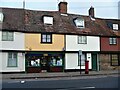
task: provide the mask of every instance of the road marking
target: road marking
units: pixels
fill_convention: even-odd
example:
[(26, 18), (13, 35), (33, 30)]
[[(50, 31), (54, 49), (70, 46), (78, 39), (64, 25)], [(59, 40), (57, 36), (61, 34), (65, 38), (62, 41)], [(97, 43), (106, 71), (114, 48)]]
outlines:
[(80, 89), (87, 89), (96, 88), (94, 87), (84, 87), (82, 88)]

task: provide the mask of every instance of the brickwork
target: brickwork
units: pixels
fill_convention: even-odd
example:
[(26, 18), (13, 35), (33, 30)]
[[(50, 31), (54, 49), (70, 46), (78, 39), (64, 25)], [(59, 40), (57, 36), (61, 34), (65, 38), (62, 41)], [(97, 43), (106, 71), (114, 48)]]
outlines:
[(110, 54), (100, 54), (100, 70), (116, 70), (120, 67), (116, 66), (111, 66), (111, 61)]

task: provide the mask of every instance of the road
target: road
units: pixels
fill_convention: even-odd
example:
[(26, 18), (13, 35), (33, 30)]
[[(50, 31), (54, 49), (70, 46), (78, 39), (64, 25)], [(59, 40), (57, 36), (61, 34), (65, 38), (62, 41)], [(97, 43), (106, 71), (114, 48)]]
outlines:
[(110, 76), (99, 76), (81, 77), (62, 78), (50, 79), (36, 79), (32, 80), (34, 79), (24, 80), (26, 79), (22, 80), (9, 80), (3, 81), (2, 85), (3, 87), (1, 88), (39, 88), (39, 90), (45, 90), (43, 89), (50, 90), (75, 90), (84, 89), (99, 88), (118, 88), (118, 84), (120, 79), (120, 77), (119, 77), (116, 75), (110, 75), (112, 76), (108, 75)]

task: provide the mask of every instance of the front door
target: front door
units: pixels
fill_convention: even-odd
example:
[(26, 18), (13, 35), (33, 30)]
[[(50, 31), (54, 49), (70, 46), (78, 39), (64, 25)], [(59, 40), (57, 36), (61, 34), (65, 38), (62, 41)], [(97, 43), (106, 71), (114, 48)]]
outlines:
[(92, 54), (92, 70), (97, 71), (97, 54)]

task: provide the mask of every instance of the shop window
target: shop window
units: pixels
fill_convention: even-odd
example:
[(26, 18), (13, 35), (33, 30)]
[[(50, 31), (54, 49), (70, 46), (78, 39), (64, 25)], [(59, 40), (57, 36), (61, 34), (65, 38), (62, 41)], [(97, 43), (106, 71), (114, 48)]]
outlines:
[(111, 65), (116, 66), (120, 65), (119, 64), (118, 54), (117, 56), (117, 54), (112, 54), (111, 57)]
[(28, 57), (27, 58), (27, 66), (29, 67), (30, 66), (31, 67), (40, 66), (40, 58), (36, 56), (30, 56)]
[(78, 36), (78, 44), (87, 44), (87, 36)]
[(41, 34), (41, 43), (52, 43), (52, 34)]
[(8, 65), (6, 66), (11, 67), (17, 67), (17, 53), (10, 53), (12, 52), (8, 53)]
[[(85, 54), (83, 54), (81, 55), (81, 59), (78, 60), (78, 66), (80, 66), (80, 60), (81, 60), (81, 66), (85, 66), (85, 60), (86, 60)], [(80, 57), (79, 57), (80, 58)]]
[(52, 58), (51, 56), (50, 66), (62, 66), (63, 64), (63, 62), (62, 57), (58, 56), (53, 56)]
[(2, 34), (2, 41), (13, 41), (14, 37), (14, 33), (12, 32), (3, 31)]

